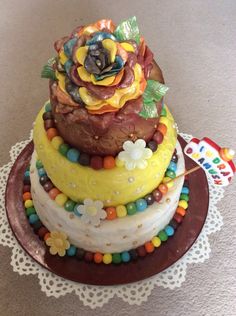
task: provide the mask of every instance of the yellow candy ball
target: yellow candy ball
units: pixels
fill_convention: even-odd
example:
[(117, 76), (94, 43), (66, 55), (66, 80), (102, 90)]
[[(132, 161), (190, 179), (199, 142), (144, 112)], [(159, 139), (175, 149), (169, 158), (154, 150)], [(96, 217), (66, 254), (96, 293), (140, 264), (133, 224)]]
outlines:
[(62, 193), (61, 193), (57, 195), (55, 199), (55, 201), (59, 206), (63, 206), (67, 200), (68, 199), (66, 195)]
[(112, 261), (112, 255), (108, 253), (106, 254), (104, 254), (103, 259), (103, 263), (106, 264), (110, 264)]
[(183, 207), (181, 208), (187, 209), (188, 207), (188, 202), (184, 200), (180, 200), (178, 204), (178, 206)]
[(151, 241), (155, 248), (156, 246), (156, 248), (159, 247), (161, 245), (161, 241), (159, 237), (155, 236), (156, 237), (153, 237)]
[[(166, 184), (168, 188), (169, 189), (173, 187), (174, 183), (174, 182), (171, 178), (167, 177), (164, 177), (162, 182)], [(170, 181), (171, 180), (173, 181)], [(169, 181), (171, 182), (168, 182)]]
[(117, 157), (115, 159), (116, 166), (119, 167), (120, 167), (124, 166), (124, 162), (122, 161)]
[(25, 208), (28, 208), (33, 206), (33, 201), (31, 200), (26, 200), (24, 204)]
[(53, 147), (57, 150), (59, 149), (60, 145), (64, 143), (63, 139), (59, 136), (56, 136), (52, 138), (51, 143)]
[(125, 217), (127, 215), (127, 211), (125, 206), (124, 205), (120, 205), (116, 207), (116, 209), (117, 217), (122, 218), (120, 217)]

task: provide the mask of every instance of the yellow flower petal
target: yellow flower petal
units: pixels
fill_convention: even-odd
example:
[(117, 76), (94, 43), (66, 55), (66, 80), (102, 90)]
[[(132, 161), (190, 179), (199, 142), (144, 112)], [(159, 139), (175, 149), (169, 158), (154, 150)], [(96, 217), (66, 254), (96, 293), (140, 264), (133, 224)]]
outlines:
[(56, 77), (58, 80), (58, 84), (60, 88), (63, 92), (67, 93), (66, 89), (65, 88), (65, 75), (61, 74), (60, 72), (56, 71)]
[(52, 246), (53, 244), (53, 238), (50, 237), (46, 239), (46, 243), (48, 246)]
[(110, 62), (114, 62), (115, 61), (115, 57), (117, 52), (117, 48), (116, 44), (113, 40), (109, 39), (104, 39), (102, 42), (103, 47), (109, 51), (110, 53)]
[(82, 34), (89, 35), (95, 32), (97, 32), (100, 30), (96, 27), (91, 25), (88, 26), (83, 29), (83, 30)]
[(123, 47), (121, 48), (123, 48), (128, 52), (134, 52), (135, 50), (133, 46), (129, 43), (124, 42), (119, 44)]
[(111, 84), (115, 80), (115, 76), (113, 76), (107, 77), (102, 80), (96, 81), (95, 76), (93, 74), (91, 75), (92, 83), (95, 85), (101, 85), (106, 86)]
[(102, 101), (93, 96), (89, 94), (88, 90), (84, 87), (81, 87), (79, 90), (80, 97), (82, 98), (83, 102), (87, 105), (96, 106), (94, 105), (99, 105), (103, 102)]
[(86, 82), (91, 82), (91, 74), (87, 72), (85, 68), (82, 66), (80, 67), (79, 68), (78, 66), (77, 71), (81, 79)]
[(79, 48), (78, 48), (76, 52), (76, 58), (79, 63), (83, 65), (84, 63), (84, 61), (86, 57), (88, 49), (88, 46), (84, 46)]
[(66, 252), (65, 249), (58, 249), (58, 255), (61, 257), (65, 256)]
[(49, 250), (50, 254), (55, 255), (57, 254), (58, 250), (54, 245), (52, 245)]
[(64, 65), (68, 59), (63, 50), (62, 49), (59, 53), (59, 60), (62, 65)]

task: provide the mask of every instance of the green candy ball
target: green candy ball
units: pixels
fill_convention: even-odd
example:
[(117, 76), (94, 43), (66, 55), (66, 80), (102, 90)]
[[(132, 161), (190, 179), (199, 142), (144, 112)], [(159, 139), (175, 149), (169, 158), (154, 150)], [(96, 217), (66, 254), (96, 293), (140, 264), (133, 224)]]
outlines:
[(37, 160), (36, 163), (36, 168), (38, 169), (43, 168), (43, 164), (42, 164), (41, 160)]
[(75, 202), (71, 200), (67, 200), (64, 205), (65, 210), (69, 212), (72, 212), (73, 211), (76, 204)]
[(63, 143), (63, 145), (62, 143), (59, 147), (59, 151), (63, 156), (67, 156), (66, 155), (69, 149), (70, 148), (68, 144)]
[(116, 264), (122, 263), (121, 262), (122, 260), (120, 254), (119, 253), (115, 253), (113, 254), (112, 255), (112, 262)]
[(30, 207), (26, 209), (26, 213), (27, 217), (28, 217), (33, 214), (36, 214), (36, 211), (34, 207)]
[(168, 238), (168, 236), (164, 230), (163, 230), (159, 232), (158, 237), (159, 237), (161, 241), (166, 241)]
[(130, 202), (132, 203), (128, 203), (126, 206), (127, 211), (128, 215), (132, 215), (136, 213), (137, 212), (136, 205), (134, 202)]
[(186, 194), (181, 194), (180, 196), (180, 200), (185, 200), (187, 203), (189, 200), (189, 196)]

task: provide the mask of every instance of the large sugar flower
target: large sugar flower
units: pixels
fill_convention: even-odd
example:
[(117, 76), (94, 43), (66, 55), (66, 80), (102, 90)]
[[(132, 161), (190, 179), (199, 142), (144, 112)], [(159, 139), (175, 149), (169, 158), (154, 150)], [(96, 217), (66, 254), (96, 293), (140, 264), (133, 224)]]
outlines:
[(70, 246), (69, 240), (68, 242), (67, 237), (67, 236), (65, 233), (57, 231), (53, 231), (49, 234), (51, 235), (46, 239), (46, 243), (50, 248), (49, 247), (50, 254), (55, 255), (57, 254), (62, 257), (65, 256), (67, 248), (68, 250)]
[(153, 153), (150, 148), (146, 148), (146, 143), (143, 139), (139, 139), (134, 142), (130, 141), (128, 141), (124, 142), (123, 147), (124, 151), (121, 151), (118, 156), (118, 159), (124, 162), (125, 166), (127, 170), (132, 170), (136, 168), (143, 169), (147, 168), (147, 159), (151, 158), (151, 157)]
[(79, 205), (78, 208), (78, 212), (82, 215), (81, 218), (86, 224), (91, 224), (94, 226), (96, 226), (100, 224), (101, 219), (105, 219), (107, 215), (104, 209), (103, 208), (103, 203), (100, 201), (94, 201), (90, 199), (85, 199), (83, 205)]

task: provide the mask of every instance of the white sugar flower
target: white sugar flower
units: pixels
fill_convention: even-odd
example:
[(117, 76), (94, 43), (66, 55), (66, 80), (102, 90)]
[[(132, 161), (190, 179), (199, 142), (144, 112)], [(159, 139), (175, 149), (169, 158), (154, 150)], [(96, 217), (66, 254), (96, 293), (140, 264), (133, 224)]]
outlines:
[(146, 143), (143, 139), (139, 139), (134, 142), (130, 141), (125, 141), (123, 145), (123, 147), (124, 151), (121, 151), (118, 155), (118, 159), (124, 162), (127, 170), (132, 170), (136, 168), (143, 169), (147, 168), (147, 161), (145, 161), (151, 157), (153, 153), (151, 149), (147, 148), (146, 147)]
[(96, 226), (100, 224), (101, 219), (105, 219), (107, 215), (107, 214), (103, 208), (103, 204), (101, 201), (97, 200), (98, 201), (94, 201), (91, 199), (85, 199), (83, 205), (79, 205), (78, 208), (78, 212), (82, 215), (81, 218), (86, 224), (91, 224), (94, 226)]

